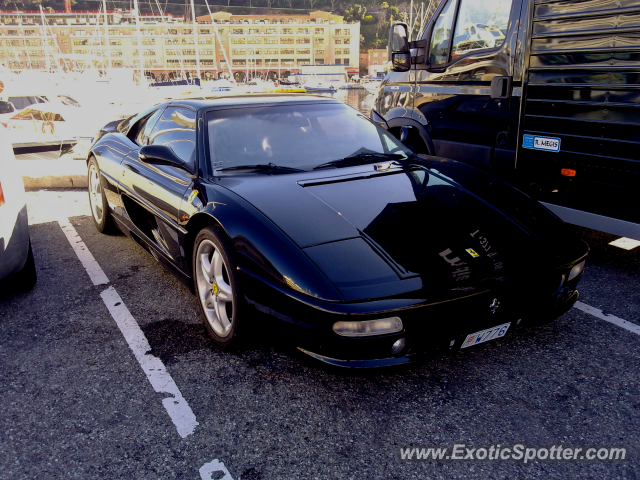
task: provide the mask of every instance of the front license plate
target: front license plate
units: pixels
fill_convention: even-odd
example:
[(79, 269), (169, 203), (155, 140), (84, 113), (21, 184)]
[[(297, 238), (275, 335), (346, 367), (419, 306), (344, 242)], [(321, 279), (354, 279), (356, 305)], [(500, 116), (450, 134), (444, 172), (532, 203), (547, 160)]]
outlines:
[(468, 335), (460, 348), (464, 348), (483, 343), (495, 339), (503, 337), (506, 333), (511, 323), (507, 323), (488, 329)]

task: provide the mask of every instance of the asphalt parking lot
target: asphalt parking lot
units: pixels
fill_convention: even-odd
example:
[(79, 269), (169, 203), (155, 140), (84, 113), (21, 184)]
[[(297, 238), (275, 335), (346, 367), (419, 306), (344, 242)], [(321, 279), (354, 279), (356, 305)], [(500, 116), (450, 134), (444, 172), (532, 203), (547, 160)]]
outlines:
[[(330, 371), (266, 337), (256, 336), (238, 353), (224, 353), (211, 343), (202, 326), (195, 297), (141, 248), (123, 235), (104, 236), (94, 229), (85, 192), (81, 190), (29, 191), (30, 226), (39, 282), (31, 293), (14, 292), (6, 282), (0, 288), (0, 479), (44, 478), (201, 479), (454, 479), (573, 478), (640, 479), (640, 336), (632, 330), (640, 323), (640, 247), (627, 251), (608, 244), (617, 237), (585, 229), (578, 229), (592, 250), (580, 288), (583, 311), (575, 308), (550, 325), (529, 329), (409, 368), (363, 374)], [(399, 448), (413, 446), (450, 446), (463, 443), (477, 448), (494, 444), (542, 447), (558, 444), (576, 447), (623, 446), (629, 457), (623, 461), (478, 461), (401, 461)], [(583, 310), (613, 316), (631, 323), (624, 328)]]

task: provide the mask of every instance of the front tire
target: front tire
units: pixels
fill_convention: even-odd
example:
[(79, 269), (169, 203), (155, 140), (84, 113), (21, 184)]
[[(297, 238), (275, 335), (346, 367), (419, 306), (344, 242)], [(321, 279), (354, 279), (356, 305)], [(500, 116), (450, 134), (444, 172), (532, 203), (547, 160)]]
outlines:
[(111, 233), (113, 230), (113, 225), (102, 181), (100, 170), (96, 160), (93, 156), (88, 163), (88, 187), (89, 201), (92, 213), (92, 217), (97, 230), (101, 233)]
[(204, 325), (212, 339), (222, 348), (229, 348), (238, 344), (238, 334), (243, 324), (241, 318), (245, 309), (244, 296), (240, 288), (234, 249), (221, 227), (211, 226), (199, 231), (194, 243), (192, 263), (195, 292), (198, 298)]
[(14, 275), (11, 282), (15, 285), (17, 289), (25, 291), (33, 289), (37, 281), (37, 275), (35, 263), (31, 243), (29, 240), (29, 245), (28, 256), (24, 266), (19, 272)]

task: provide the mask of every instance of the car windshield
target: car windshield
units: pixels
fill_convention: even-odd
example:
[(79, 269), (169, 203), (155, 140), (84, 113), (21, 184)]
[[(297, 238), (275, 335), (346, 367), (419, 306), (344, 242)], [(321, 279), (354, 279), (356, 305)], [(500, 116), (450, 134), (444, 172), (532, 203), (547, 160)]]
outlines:
[[(216, 169), (224, 169), (231, 173), (240, 173), (241, 169), (229, 169), (231, 167), (267, 164), (306, 170), (325, 163), (365, 153), (374, 154), (399, 154), (401, 159), (410, 156), (410, 151), (395, 137), (373, 123), (352, 107), (338, 103), (315, 103), (252, 107), (212, 111), (208, 118), (208, 135), (212, 166)], [(372, 155), (371, 162), (380, 162)]]

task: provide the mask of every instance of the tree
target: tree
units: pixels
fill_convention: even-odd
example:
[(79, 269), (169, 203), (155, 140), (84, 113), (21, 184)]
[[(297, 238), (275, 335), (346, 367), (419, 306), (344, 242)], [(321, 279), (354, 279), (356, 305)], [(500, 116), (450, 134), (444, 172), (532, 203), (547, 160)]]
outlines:
[(312, 8), (313, 10), (313, 6), (317, 3), (318, 0), (307, 0), (309, 4), (311, 10)]
[(344, 20), (348, 22), (360, 21), (363, 20), (366, 15), (367, 9), (363, 5), (355, 4), (350, 8), (345, 9), (344, 14)]
[(332, 12), (335, 11), (337, 6), (338, 6), (340, 2), (341, 4), (340, 0), (329, 0), (330, 6), (330, 8)]

